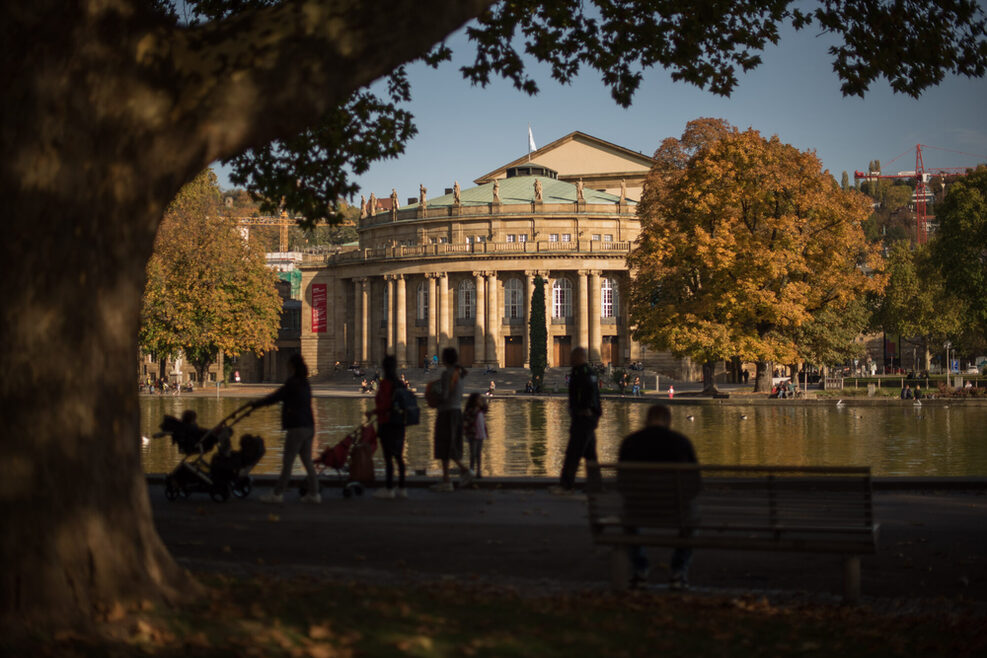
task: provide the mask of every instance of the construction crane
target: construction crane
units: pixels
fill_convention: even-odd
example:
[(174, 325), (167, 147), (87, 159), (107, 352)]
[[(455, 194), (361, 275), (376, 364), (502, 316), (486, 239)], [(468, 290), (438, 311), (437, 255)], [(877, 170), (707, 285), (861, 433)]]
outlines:
[(296, 224), (295, 220), (289, 217), (283, 210), (279, 217), (266, 216), (252, 217), (236, 217), (237, 226), (247, 227), (254, 226), (277, 226), (279, 229), (279, 252), (283, 253), (288, 251), (288, 229)]
[[(854, 180), (903, 179), (915, 179), (916, 233), (916, 243), (925, 244), (928, 238), (930, 222), (936, 218), (928, 213), (928, 203), (932, 198), (932, 192), (929, 191), (928, 184), (933, 177), (940, 177), (944, 189), (948, 179), (966, 175), (970, 167), (925, 168), (922, 149), (927, 148), (949, 151), (949, 149), (942, 149), (926, 145), (917, 144), (915, 148), (916, 159), (915, 169), (911, 171), (901, 171), (896, 174), (883, 174), (879, 171), (875, 172), (867, 172), (855, 171)], [(952, 152), (975, 157), (984, 157), (957, 151)], [(904, 155), (907, 151), (886, 164), (890, 164)]]

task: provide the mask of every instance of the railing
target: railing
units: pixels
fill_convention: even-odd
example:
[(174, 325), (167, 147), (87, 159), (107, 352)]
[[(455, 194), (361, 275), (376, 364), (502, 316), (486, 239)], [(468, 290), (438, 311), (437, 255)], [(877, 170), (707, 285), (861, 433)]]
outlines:
[(627, 254), (631, 248), (631, 241), (618, 241), (612, 242), (581, 240), (566, 242), (536, 241), (518, 242), (439, 243), (423, 245), (366, 248), (353, 251), (314, 257), (308, 262), (340, 265), (380, 260), (411, 259), (465, 256), (479, 254), (495, 255), (502, 254), (563, 254), (567, 253), (580, 254), (592, 253)]

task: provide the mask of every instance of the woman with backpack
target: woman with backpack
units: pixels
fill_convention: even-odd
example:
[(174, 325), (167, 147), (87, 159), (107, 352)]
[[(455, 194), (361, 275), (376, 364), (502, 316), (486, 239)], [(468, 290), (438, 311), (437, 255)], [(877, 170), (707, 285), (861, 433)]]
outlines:
[[(404, 459), (405, 425), (400, 419), (392, 417), (393, 399), (395, 390), (404, 386), (398, 375), (396, 358), (392, 355), (386, 355), (382, 361), (383, 373), (375, 398), (375, 408), (377, 417), (379, 442), (382, 448), (385, 464), (386, 488), (380, 489), (375, 493), (375, 497), (384, 499), (407, 498), (407, 491), (405, 487), (405, 463)], [(394, 489), (394, 461), (398, 464), (398, 488)], [(367, 411), (368, 417), (372, 413)]]

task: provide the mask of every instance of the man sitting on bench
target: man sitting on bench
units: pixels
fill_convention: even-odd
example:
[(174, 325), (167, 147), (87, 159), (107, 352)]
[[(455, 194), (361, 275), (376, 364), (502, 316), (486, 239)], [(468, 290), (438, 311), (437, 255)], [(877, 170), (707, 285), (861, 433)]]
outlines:
[[(667, 462), (698, 463), (692, 443), (686, 436), (669, 428), (671, 416), (668, 406), (656, 404), (649, 408), (646, 419), (646, 427), (626, 437), (620, 446), (618, 462)], [(634, 494), (633, 475), (622, 473), (618, 485), (624, 494), (625, 515), (630, 519), (637, 515), (653, 515), (656, 510), (654, 502), (642, 499)], [(692, 549), (687, 547), (674, 548), (670, 564), (669, 587), (675, 590), (682, 590), (688, 587), (688, 571), (692, 557)], [(649, 562), (642, 545), (628, 546), (630, 560), (634, 571), (631, 581), (632, 588), (639, 586), (648, 578)], [(700, 485), (697, 474), (689, 474), (690, 481), (686, 484), (687, 494), (685, 498), (688, 502), (683, 510), (662, 510), (668, 514), (676, 513), (692, 522), (698, 517), (694, 498), (699, 493)], [(629, 527), (627, 532), (636, 533), (638, 528)], [(684, 533), (687, 537), (692, 532), (685, 529)], [(673, 478), (679, 474), (669, 474)]]

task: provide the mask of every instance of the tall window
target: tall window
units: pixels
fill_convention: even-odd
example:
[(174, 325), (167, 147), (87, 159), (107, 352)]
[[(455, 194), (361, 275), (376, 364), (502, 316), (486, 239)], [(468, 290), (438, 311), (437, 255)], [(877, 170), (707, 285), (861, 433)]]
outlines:
[(506, 318), (511, 319), (518, 319), (523, 317), (524, 307), (523, 285), (520, 279), (516, 278), (511, 278), (505, 282), (505, 302), (504, 313)]
[(427, 320), (428, 316), (429, 294), (429, 290), (428, 279), (419, 283), (417, 287), (417, 320)]
[(515, 235), (513, 234), (508, 234), (504, 237), (507, 243), (511, 243), (515, 242)]
[(476, 292), (474, 282), (469, 279), (465, 279), (459, 283), (458, 296), (458, 304), (457, 317), (464, 319), (475, 318), (475, 312)]
[(518, 237), (518, 241), (521, 242), (528, 242), (527, 238), (528, 238), (527, 234), (519, 234)]
[(559, 240), (559, 234), (554, 234), (554, 233), (549, 235), (549, 242), (558, 242)]
[(554, 281), (553, 286), (553, 318), (567, 318), (572, 316), (572, 286), (570, 281), (566, 278), (559, 278)]
[(385, 328), (389, 315), (389, 303), (388, 288), (385, 280), (381, 296), (380, 319), (380, 325)]
[(615, 279), (605, 277), (601, 281), (601, 318), (613, 318), (617, 316), (618, 304), (618, 291), (617, 284)]

